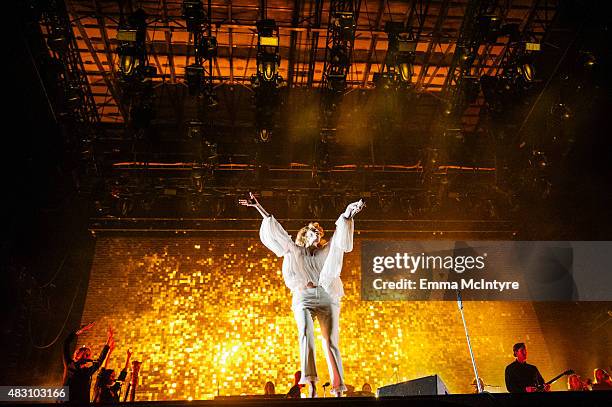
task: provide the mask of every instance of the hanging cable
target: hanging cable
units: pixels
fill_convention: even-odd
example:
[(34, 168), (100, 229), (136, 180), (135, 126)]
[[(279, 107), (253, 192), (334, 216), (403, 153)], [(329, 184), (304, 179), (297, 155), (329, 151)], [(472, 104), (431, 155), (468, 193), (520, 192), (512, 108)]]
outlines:
[(31, 311), (28, 320), (28, 331), (31, 343), (34, 348), (39, 349), (47, 349), (55, 344), (62, 334), (65, 328), (75, 303), (80, 287), (82, 281), (82, 277), (78, 283), (71, 303), (66, 316), (62, 325), (59, 331), (53, 340), (49, 343), (45, 345), (38, 345), (34, 343), (34, 339), (32, 336), (32, 318)]
[(45, 288), (51, 284), (56, 278), (59, 274), (59, 273), (62, 269), (68, 256), (68, 252), (67, 252), (61, 262), (51, 280), (44, 284), (39, 287), (40, 289)]

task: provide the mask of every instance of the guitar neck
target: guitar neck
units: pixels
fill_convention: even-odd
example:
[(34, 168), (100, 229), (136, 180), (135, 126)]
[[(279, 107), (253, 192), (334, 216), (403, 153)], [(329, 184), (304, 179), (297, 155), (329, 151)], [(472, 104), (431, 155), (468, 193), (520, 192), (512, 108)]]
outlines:
[(545, 383), (546, 385), (550, 385), (557, 381), (560, 378), (566, 375), (569, 375), (575, 373), (571, 370), (568, 370), (556, 376), (552, 379)]

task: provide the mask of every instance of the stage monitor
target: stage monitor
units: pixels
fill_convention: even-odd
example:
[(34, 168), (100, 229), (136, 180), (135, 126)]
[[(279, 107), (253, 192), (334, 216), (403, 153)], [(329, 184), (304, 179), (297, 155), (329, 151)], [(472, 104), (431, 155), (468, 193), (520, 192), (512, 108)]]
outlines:
[(445, 395), (450, 393), (441, 378), (437, 375), (433, 375), (381, 387), (378, 390), (378, 397), (412, 396), (417, 395)]

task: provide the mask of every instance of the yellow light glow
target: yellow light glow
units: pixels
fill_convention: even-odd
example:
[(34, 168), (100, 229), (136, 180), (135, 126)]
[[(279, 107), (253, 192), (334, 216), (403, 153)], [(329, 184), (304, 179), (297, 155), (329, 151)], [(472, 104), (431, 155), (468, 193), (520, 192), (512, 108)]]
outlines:
[[(99, 237), (97, 244), (82, 321), (98, 321), (93, 329), (80, 339), (93, 346), (92, 352), (97, 356), (106, 340), (106, 326), (114, 326), (117, 345), (113, 355), (123, 355), (130, 347), (134, 353), (131, 359), (143, 361), (136, 399), (140, 401), (170, 399), (181, 400), (214, 398), (219, 388), (220, 395), (263, 394), (264, 384), (269, 380), (275, 384), (277, 393), (287, 392), (292, 384), (294, 372), (299, 369), (299, 352), (294, 318), (291, 309), (291, 295), (278, 274), (283, 262), (260, 244), (256, 235), (248, 238), (209, 238)], [(340, 343), (346, 382), (360, 389), (366, 379), (375, 389), (383, 385), (437, 373), (453, 393), (470, 392), (473, 375), (461, 319), (455, 302), (365, 302), (360, 300), (360, 246), (357, 240), (354, 251), (346, 255), (342, 274), (346, 295), (342, 303)], [(504, 368), (512, 359), (512, 344), (521, 341), (527, 342), (530, 350), (530, 362), (538, 366), (545, 378), (556, 375), (532, 304), (517, 302), (465, 302), (464, 309), (480, 374), (486, 382), (504, 386)], [(318, 340), (316, 358), (321, 384), (329, 381), (324, 355)], [(120, 356), (114, 356), (108, 368), (121, 368)], [(193, 256), (195, 243), (210, 249)], [(112, 308), (100, 305), (121, 300), (121, 306)], [(319, 323), (315, 332), (320, 336)]]

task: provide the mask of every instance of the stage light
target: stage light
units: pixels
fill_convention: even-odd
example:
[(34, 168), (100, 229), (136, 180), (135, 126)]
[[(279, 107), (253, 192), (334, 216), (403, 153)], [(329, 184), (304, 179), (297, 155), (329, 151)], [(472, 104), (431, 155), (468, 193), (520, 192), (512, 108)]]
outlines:
[(147, 25), (146, 20), (147, 15), (142, 9), (138, 9), (127, 17), (128, 24), (118, 29), (116, 38), (119, 43), (116, 49), (119, 59), (118, 68), (122, 81), (139, 80), (144, 82), (155, 76), (156, 72), (155, 68), (148, 65), (147, 53), (145, 41), (146, 37), (146, 29)]
[(217, 54), (218, 44), (216, 37), (212, 36), (202, 36), (198, 42), (195, 46), (196, 55), (203, 59), (210, 59), (214, 58)]
[(187, 206), (188, 210), (194, 213), (200, 211), (202, 202), (201, 196), (199, 194), (195, 193), (196, 194), (192, 194), (188, 195), (187, 200)]
[(536, 72), (534, 62), (535, 53), (539, 52), (541, 48), (539, 43), (526, 42), (524, 45), (524, 53), (517, 58), (516, 67), (516, 71), (520, 78), (524, 81), (528, 83), (533, 82), (536, 78)]
[[(382, 72), (388, 74), (388, 79), (382, 76), (378, 78), (384, 85), (387, 79), (404, 84), (409, 84), (413, 75), (413, 66), (417, 44), (417, 42), (410, 39), (409, 33), (406, 30), (403, 23), (399, 22), (387, 22), (385, 25), (385, 31), (388, 35), (388, 47)], [(388, 86), (382, 86), (386, 88), (393, 87), (389, 83)]]
[(131, 213), (134, 208), (134, 203), (132, 199), (128, 197), (123, 197), (119, 202), (119, 211), (121, 215), (122, 216), (126, 216)]
[(186, 80), (190, 95), (196, 95), (200, 92), (204, 75), (204, 69), (201, 65), (193, 64), (185, 67), (185, 80)]
[(133, 44), (123, 44), (118, 47), (116, 51), (120, 58), (119, 67), (120, 72), (123, 76), (128, 77), (134, 73), (134, 67), (140, 63), (138, 59), (138, 52)]
[(595, 56), (590, 52), (585, 52), (583, 56), (584, 60), (584, 65), (588, 67), (591, 67), (595, 65), (597, 61)]
[(258, 36), (257, 59), (257, 74), (251, 78), (251, 83), (255, 89), (263, 85), (267, 86), (280, 87), (282, 83), (282, 77), (277, 73), (280, 65), (280, 51), (278, 33), (278, 29), (274, 20), (259, 20), (257, 23)]
[(449, 116), (452, 114), (453, 108), (452, 110), (452, 105), (450, 103), (446, 103), (443, 111), (444, 115)]
[(497, 38), (504, 34), (502, 30), (501, 23), (502, 22), (500, 17), (495, 15), (485, 15), (479, 17), (478, 26), (479, 32), (484, 41), (491, 44), (497, 42)]
[(226, 206), (225, 201), (223, 197), (218, 197), (214, 200), (212, 210), (213, 208), (213, 213), (215, 218), (220, 217), (225, 212), (226, 208)]
[(186, 21), (187, 25), (187, 32), (196, 32), (200, 31), (201, 27), (204, 22), (204, 13), (203, 6), (200, 0), (184, 0), (182, 5), (182, 9), (183, 17)]
[(353, 40), (356, 27), (354, 16), (352, 12), (335, 12), (331, 22), (335, 30), (339, 36), (341, 40), (346, 42)]
[(413, 75), (412, 70), (412, 65), (409, 63), (403, 63), (399, 65), (399, 69), (400, 79), (404, 82), (410, 82)]
[(520, 63), (517, 67), (517, 72), (525, 82), (531, 82), (534, 80), (535, 76), (535, 69), (532, 64), (528, 62)]
[(219, 105), (219, 103), (217, 95), (213, 93), (209, 94), (207, 92), (206, 97), (207, 107), (213, 108)]
[(198, 139), (202, 137), (204, 132), (204, 125), (201, 121), (197, 120), (192, 120), (187, 123), (187, 137), (190, 138), (194, 138)]
[(331, 50), (331, 57), (330, 59), (332, 64), (335, 65), (346, 66), (350, 62), (346, 48), (339, 45), (335, 45)]
[(272, 61), (265, 61), (258, 65), (258, 72), (263, 80), (268, 82), (273, 80), (276, 73), (276, 67), (274, 62)]
[(265, 128), (260, 128), (262, 129), (258, 129), (258, 136), (259, 140), (263, 142), (267, 142), (270, 141), (271, 133), (271, 131)]
[[(397, 54), (396, 61), (396, 71), (398, 74), (398, 79), (402, 82), (406, 83), (410, 83), (413, 75), (414, 50), (409, 52), (401, 52)], [(402, 42), (399, 43), (402, 44)]]

